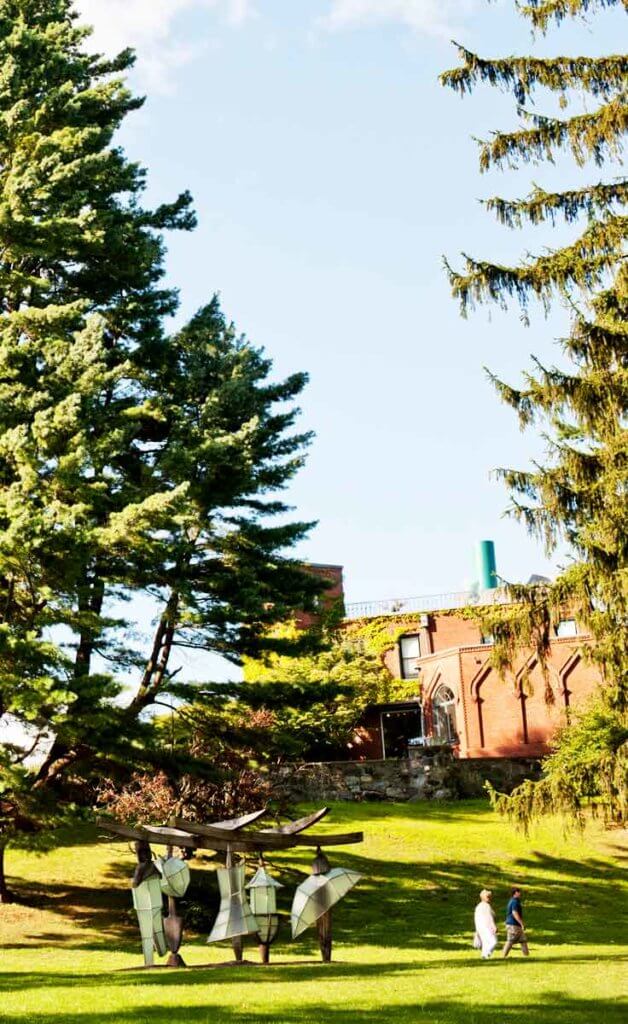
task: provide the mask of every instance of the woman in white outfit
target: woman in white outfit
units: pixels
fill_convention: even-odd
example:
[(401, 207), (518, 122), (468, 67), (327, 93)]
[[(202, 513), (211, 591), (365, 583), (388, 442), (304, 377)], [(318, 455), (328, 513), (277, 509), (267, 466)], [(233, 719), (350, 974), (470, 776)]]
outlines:
[(489, 959), (497, 944), (497, 931), (494, 913), (490, 903), (492, 895), (491, 890), (483, 889), (480, 893), (480, 901), (475, 908), (474, 917), (475, 933), (478, 940), (473, 944), (481, 950), (482, 959)]

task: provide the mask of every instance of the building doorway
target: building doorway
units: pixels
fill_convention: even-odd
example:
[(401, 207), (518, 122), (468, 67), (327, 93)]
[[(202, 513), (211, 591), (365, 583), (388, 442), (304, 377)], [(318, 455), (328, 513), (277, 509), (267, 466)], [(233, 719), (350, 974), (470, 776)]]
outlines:
[(406, 708), (391, 707), (383, 709), (380, 713), (380, 721), (383, 759), (408, 757), (408, 747), (411, 741), (418, 743), (422, 742), (423, 732), (422, 710), (420, 705), (415, 704)]

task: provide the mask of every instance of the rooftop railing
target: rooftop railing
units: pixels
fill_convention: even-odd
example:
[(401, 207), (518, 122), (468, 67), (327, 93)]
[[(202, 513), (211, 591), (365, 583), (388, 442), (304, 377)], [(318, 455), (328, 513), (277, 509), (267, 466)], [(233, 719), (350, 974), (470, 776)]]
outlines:
[(346, 618), (353, 619), (412, 613), (423, 613), (464, 608), (470, 606), (483, 606), (509, 603), (509, 597), (503, 587), (489, 590), (475, 590), (445, 593), (415, 597), (351, 603), (346, 605)]

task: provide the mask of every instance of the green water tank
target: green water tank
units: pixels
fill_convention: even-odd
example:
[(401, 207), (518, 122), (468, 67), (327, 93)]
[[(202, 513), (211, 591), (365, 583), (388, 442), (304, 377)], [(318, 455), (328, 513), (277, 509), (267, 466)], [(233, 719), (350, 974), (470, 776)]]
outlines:
[(496, 589), (499, 585), (499, 581), (497, 576), (494, 541), (489, 540), (483, 540), (478, 542), (477, 551), (477, 559), (478, 579), (480, 590)]

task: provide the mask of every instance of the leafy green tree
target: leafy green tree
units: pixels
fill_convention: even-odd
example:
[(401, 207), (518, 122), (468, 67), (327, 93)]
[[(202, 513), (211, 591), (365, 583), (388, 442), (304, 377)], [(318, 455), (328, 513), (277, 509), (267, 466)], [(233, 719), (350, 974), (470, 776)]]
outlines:
[[(546, 306), (561, 300), (573, 316), (570, 335), (560, 341), (567, 367), (544, 366), (537, 360), (519, 388), (493, 378), (500, 396), (517, 411), (522, 429), (538, 423), (545, 431), (549, 453), (547, 463), (530, 469), (501, 471), (513, 497), (512, 512), (553, 551), (561, 540), (568, 543), (575, 557), (552, 586), (511, 588), (516, 605), (503, 616), (491, 612), (496, 635), (496, 658), (503, 668), (519, 642), (534, 644), (542, 660), (548, 649), (551, 625), (559, 609), (568, 606), (594, 640), (589, 653), (602, 672), (605, 708), (617, 727), (605, 730), (596, 774), (588, 770), (588, 797), (604, 792), (608, 816), (619, 819), (625, 814), (626, 798), (603, 784), (611, 760), (613, 779), (626, 778), (627, 751), (625, 730), (628, 701), (628, 438), (626, 428), (628, 389), (628, 273), (626, 257), (628, 181), (609, 166), (619, 162), (628, 119), (628, 59), (627, 55), (483, 58), (460, 46), (461, 65), (441, 76), (444, 84), (465, 95), (484, 82), (513, 94), (520, 123), (513, 131), (498, 131), (480, 145), (481, 170), (572, 159), (589, 180), (577, 188), (552, 191), (537, 185), (522, 199), (491, 197), (484, 205), (506, 226), (517, 229), (528, 223), (552, 228), (560, 222), (575, 226), (575, 238), (566, 244), (526, 258), (514, 266), (468, 257), (462, 273), (447, 266), (454, 295), (459, 299), (464, 314), (477, 303), (518, 301), (526, 315), (531, 298)], [(567, 731), (562, 737), (560, 751), (546, 762), (546, 778), (537, 786), (529, 785), (497, 803), (525, 825), (533, 814), (556, 809), (577, 814), (584, 798), (580, 775), (567, 771), (574, 748)], [(619, 0), (530, 0), (515, 5), (522, 18), (543, 34), (566, 19), (601, 13), (603, 8), (620, 7)], [(548, 114), (530, 108), (538, 93), (549, 106)]]
[[(332, 624), (323, 627), (316, 650), (302, 652), (299, 656), (271, 654), (264, 659), (247, 659), (245, 663), (245, 685), (239, 690), (238, 699), (254, 711), (266, 711), (272, 715), (274, 732), (272, 743), (273, 757), (277, 759), (320, 758), (333, 756), (350, 741), (362, 713), (369, 704), (390, 698), (394, 681), (378, 656), (359, 638)], [(292, 625), (280, 628), (287, 637), (298, 633)]]
[(544, 760), (544, 779), (540, 782), (526, 781), (520, 786), (515, 800), (511, 800), (488, 787), (490, 797), (499, 810), (527, 831), (534, 820), (545, 815), (568, 809), (571, 822), (581, 827), (585, 825), (587, 809), (596, 809), (599, 802), (603, 809), (614, 808), (614, 820), (624, 822), (628, 816), (625, 764), (616, 752), (628, 742), (628, 726), (603, 698), (599, 697), (573, 712), (570, 724), (558, 734), (553, 752)]
[[(180, 704), (173, 715), (156, 720), (156, 728), (171, 751), (171, 765), (165, 768), (173, 809), (206, 817), (209, 809), (219, 817), (257, 806), (273, 795), (273, 771), (284, 762), (336, 757), (352, 738), (362, 712), (368, 704), (390, 697), (391, 679), (380, 658), (342, 630), (329, 625), (303, 633), (293, 625), (274, 626), (273, 636), (293, 646), (301, 642), (299, 653), (267, 653), (262, 657), (244, 659), (245, 680), (236, 684), (200, 684), (177, 691), (188, 702)], [(127, 807), (127, 800), (140, 807), (137, 780), (120, 786), (113, 783), (105, 802), (117, 811)]]
[[(164, 231), (193, 229), (195, 221), (188, 193), (151, 211), (141, 206), (146, 173), (115, 144), (115, 133), (127, 115), (142, 105), (120, 78), (135, 59), (129, 50), (109, 61), (88, 51), (89, 29), (78, 26), (71, 0), (0, 0), (0, 593), (0, 715), (46, 741), (48, 753), (35, 774), (19, 745), (6, 744), (0, 755), (3, 836), (37, 823), (36, 802), (40, 795), (43, 822), (51, 793), (62, 804), (69, 782), (98, 774), (113, 763), (154, 763), (158, 757), (144, 713), (173, 683), (171, 656), (177, 644), (216, 651), (233, 660), (278, 645), (267, 636), (269, 624), (312, 602), (319, 586), (288, 554), (310, 525), (289, 520), (277, 494), (301, 466), (310, 436), (293, 430), (304, 373), (274, 382), (271, 362), (228, 324), (215, 297), (173, 336), (164, 332), (164, 318), (177, 311), (177, 292), (163, 287)], [(124, 603), (144, 595), (159, 608), (153, 643), (145, 650), (124, 615)], [(140, 679), (129, 697), (125, 685), (131, 673)]]
[(99, 788), (98, 801), (102, 810), (126, 821), (166, 821), (172, 815), (223, 818), (257, 808), (272, 799), (283, 799), (281, 788), (276, 786), (276, 768), (286, 762), (336, 757), (353, 738), (362, 713), (369, 703), (391, 699), (399, 685), (385, 668), (380, 655), (365, 638), (337, 627), (333, 611), (328, 621), (303, 633), (293, 624), (272, 627), (272, 636), (292, 647), (291, 654), (268, 652), (262, 657), (245, 659), (245, 680), (238, 683), (170, 687), (183, 701), (168, 715), (155, 718), (153, 745), (162, 751), (159, 773), (120, 771)]

